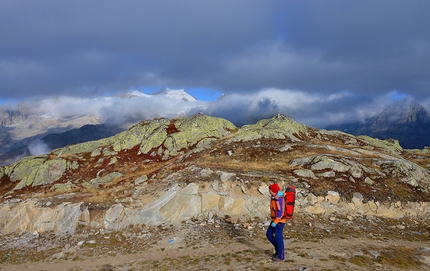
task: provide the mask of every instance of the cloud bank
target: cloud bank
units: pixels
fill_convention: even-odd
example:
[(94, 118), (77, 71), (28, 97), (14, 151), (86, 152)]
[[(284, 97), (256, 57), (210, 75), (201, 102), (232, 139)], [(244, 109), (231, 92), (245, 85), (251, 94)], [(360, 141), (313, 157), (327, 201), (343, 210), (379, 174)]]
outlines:
[[(326, 95), (322, 94), (318, 95), (295, 90), (286, 90), (274, 88), (268, 88), (249, 94), (238, 93), (225, 95), (213, 102), (194, 100), (188, 101), (180, 96), (162, 95), (158, 94), (148, 95), (135, 91), (133, 97), (123, 96), (115, 96), (92, 98), (79, 98), (67, 96), (48, 98), (32, 103), (27, 103), (25, 108), (31, 108), (32, 112), (47, 117), (57, 119), (65, 119), (80, 116), (90, 115), (98, 117), (102, 123), (117, 125), (127, 123), (135, 123), (139, 121), (157, 118), (173, 118), (201, 113), (217, 117), (222, 117), (232, 122), (237, 126), (254, 123), (262, 119), (271, 117), (280, 113), (284, 114), (301, 123), (318, 128), (323, 128), (331, 125), (361, 121), (379, 114), (389, 105), (399, 100), (413, 100), (410, 96), (400, 95), (395, 91), (376, 97), (369, 98), (366, 94), (360, 96), (350, 91), (343, 91)], [(430, 100), (424, 100), (421, 104), (429, 111)], [(185, 91), (183, 95), (189, 95)]]

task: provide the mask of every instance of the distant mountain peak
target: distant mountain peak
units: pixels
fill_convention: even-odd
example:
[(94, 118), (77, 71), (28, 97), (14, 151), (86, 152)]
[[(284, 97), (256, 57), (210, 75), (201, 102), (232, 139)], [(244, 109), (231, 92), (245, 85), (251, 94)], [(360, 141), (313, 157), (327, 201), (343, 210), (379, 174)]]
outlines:
[(137, 90), (132, 90), (120, 96), (122, 98), (129, 98), (129, 99), (137, 97), (148, 97), (148, 98), (152, 96), (141, 92)]
[(162, 95), (169, 98), (183, 100), (183, 101), (192, 102), (196, 101), (198, 100), (191, 95), (187, 93), (185, 89), (181, 89), (175, 90), (167, 88), (164, 88), (152, 94), (155, 95)]
[(381, 114), (371, 119), (373, 123), (374, 122), (383, 122), (387, 124), (397, 123), (400, 124), (408, 123), (425, 120), (425, 119), (430, 118), (430, 114), (425, 110), (423, 106), (416, 102), (411, 100), (405, 100), (403, 101), (399, 101), (392, 104), (385, 108)]
[(354, 135), (367, 135), (375, 138), (384, 139), (392, 138), (398, 140), (401, 146), (406, 149), (420, 149), (430, 145), (430, 114), (426, 111), (422, 105), (412, 100), (403, 100), (392, 103), (388, 106), (378, 115), (368, 119), (363, 122), (349, 123), (327, 127), (328, 130), (334, 129), (341, 130)]
[(150, 98), (154, 96), (163, 96), (167, 98), (186, 101), (187, 102), (193, 102), (198, 100), (191, 95), (187, 93), (185, 89), (178, 89), (176, 90), (168, 88), (164, 88), (152, 94), (147, 94), (143, 93), (138, 90), (132, 90), (120, 95), (121, 98), (126, 98), (130, 99), (138, 97), (141, 97)]

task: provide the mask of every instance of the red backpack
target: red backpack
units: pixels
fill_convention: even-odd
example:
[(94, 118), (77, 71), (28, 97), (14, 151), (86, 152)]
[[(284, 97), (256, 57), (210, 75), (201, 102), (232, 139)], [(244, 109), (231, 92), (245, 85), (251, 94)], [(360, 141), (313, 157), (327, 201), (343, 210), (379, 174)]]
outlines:
[(284, 198), (285, 206), (284, 213), (283, 217), (284, 217), (287, 219), (291, 219), (293, 215), (294, 211), (295, 203), (296, 190), (294, 186), (291, 185), (287, 187), (284, 194)]

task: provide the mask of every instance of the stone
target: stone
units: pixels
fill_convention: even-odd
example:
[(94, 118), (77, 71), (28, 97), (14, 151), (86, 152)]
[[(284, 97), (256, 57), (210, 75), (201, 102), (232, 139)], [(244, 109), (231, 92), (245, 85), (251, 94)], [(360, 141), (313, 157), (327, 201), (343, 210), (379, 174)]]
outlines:
[(146, 182), (148, 179), (147, 175), (143, 175), (141, 176), (136, 179), (135, 178), (134, 184), (137, 185), (135, 186), (140, 185)]
[(328, 172), (318, 173), (317, 175), (318, 177), (329, 178), (334, 178), (336, 175), (334, 171), (326, 171)]
[(339, 202), (340, 198), (340, 194), (338, 192), (334, 191), (328, 191), (327, 193), (327, 197), (326, 195), (325, 200), (333, 204), (337, 204)]
[(212, 193), (214, 192), (210, 193), (204, 194), (202, 196), (202, 211), (206, 211), (216, 209), (218, 209), (221, 197), (221, 196), (216, 193)]
[(201, 178), (202, 177), (206, 177), (210, 176), (213, 172), (212, 170), (208, 169), (202, 169), (200, 173)]
[(263, 183), (259, 186), (258, 191), (263, 195), (269, 195), (269, 187), (266, 183)]
[(27, 186), (36, 186), (48, 184), (52, 183), (58, 180), (63, 174), (68, 167), (68, 162), (63, 159), (57, 159), (47, 160), (46, 157), (36, 157), (28, 156), (21, 159), (10, 167), (14, 168), (10, 174), (10, 178), (12, 182), (16, 181), (20, 181), (14, 189), (17, 190)]
[(218, 172), (219, 175), (220, 173), (220, 179), (222, 183), (223, 181), (223, 183), (227, 181), (228, 181), (235, 176), (237, 175), (234, 173), (222, 172)]
[(313, 163), (310, 169), (313, 171), (330, 169), (337, 172), (347, 172), (351, 167), (340, 162), (333, 160), (333, 159), (326, 156), (323, 156), (319, 155), (321, 156), (317, 156), (313, 159), (314, 165)]
[(215, 191), (218, 191), (219, 189), (219, 184), (217, 180), (213, 182), (212, 181), (211, 187), (212, 185), (212, 189)]
[(114, 205), (106, 211), (104, 218), (104, 220), (105, 228), (109, 230), (118, 230), (118, 223), (115, 223), (120, 217), (124, 211), (124, 206), (121, 204), (116, 204)]
[(294, 173), (295, 174), (300, 177), (316, 179), (316, 177), (312, 170), (306, 169), (298, 169), (293, 171)]
[(373, 185), (374, 183), (374, 182), (371, 178), (367, 177), (366, 177), (364, 181), (365, 183), (369, 185)]
[(76, 188), (77, 186), (69, 181), (68, 182), (64, 184), (58, 183), (60, 184), (55, 184), (52, 186), (51, 186), (50, 190), (60, 192), (65, 192), (72, 189), (72, 188)]
[(314, 206), (310, 206), (305, 209), (306, 212), (313, 214), (324, 214), (326, 210), (320, 206), (318, 205), (312, 205)]
[(204, 210), (203, 204), (198, 194), (199, 189), (197, 185), (193, 183), (187, 185), (184, 189), (178, 191), (174, 197), (162, 207), (160, 209), (161, 216), (165, 219), (172, 222), (177, 223), (184, 221), (193, 217), (199, 214)]
[(93, 187), (97, 187), (101, 184), (105, 184), (111, 182), (113, 179), (118, 178), (123, 176), (123, 174), (119, 172), (112, 172), (102, 177), (98, 177), (93, 179), (89, 181), (89, 184)]
[(363, 172), (361, 168), (358, 166), (355, 165), (351, 167), (349, 171), (352, 176), (353, 177), (358, 179), (362, 177), (363, 176)]

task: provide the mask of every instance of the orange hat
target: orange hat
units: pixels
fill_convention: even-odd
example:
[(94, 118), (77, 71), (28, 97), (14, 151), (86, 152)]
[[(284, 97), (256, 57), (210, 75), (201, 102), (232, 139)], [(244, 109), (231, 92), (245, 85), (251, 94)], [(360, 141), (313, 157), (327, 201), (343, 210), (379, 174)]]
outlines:
[(279, 185), (275, 183), (275, 184), (270, 185), (269, 188), (272, 192), (277, 193), (278, 193), (278, 192), (280, 189)]

